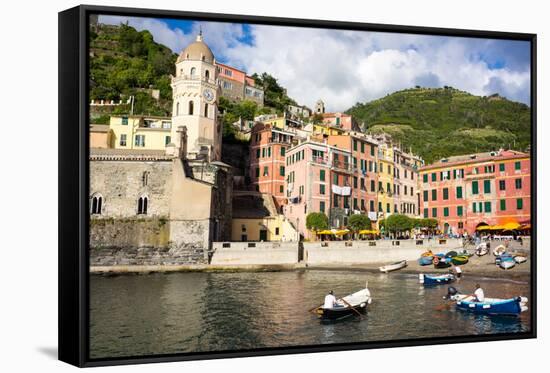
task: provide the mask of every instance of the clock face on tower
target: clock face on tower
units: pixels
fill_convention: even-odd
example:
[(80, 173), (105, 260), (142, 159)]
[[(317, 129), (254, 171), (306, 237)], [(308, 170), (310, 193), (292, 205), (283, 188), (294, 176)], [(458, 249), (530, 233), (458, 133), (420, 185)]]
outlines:
[(214, 95), (212, 91), (208, 89), (206, 89), (203, 91), (203, 95), (206, 100), (206, 101), (210, 102), (214, 99)]

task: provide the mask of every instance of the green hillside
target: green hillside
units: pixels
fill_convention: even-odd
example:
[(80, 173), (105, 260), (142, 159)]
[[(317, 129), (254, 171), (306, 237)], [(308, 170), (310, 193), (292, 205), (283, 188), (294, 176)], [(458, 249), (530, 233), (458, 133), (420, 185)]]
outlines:
[(524, 150), (530, 145), (530, 108), (526, 105), (508, 100), (497, 95), (485, 97), (477, 96), (449, 87), (435, 89), (418, 87), (392, 93), (383, 98), (365, 103), (358, 103), (346, 112), (362, 123), (365, 132), (377, 133), (384, 132), (389, 133), (407, 149), (412, 148), (413, 152), (422, 156), (428, 163), (447, 156), (492, 150), (510, 146), (518, 150)]
[[(123, 24), (116, 26), (100, 24), (90, 32), (90, 98), (97, 100), (121, 100), (126, 101), (130, 95), (135, 96), (134, 114), (169, 115), (171, 111), (171, 99), (170, 74), (173, 74), (174, 64), (177, 57), (169, 48), (155, 42), (151, 33), (147, 31), (139, 32), (132, 27)], [(160, 99), (156, 100), (146, 91), (149, 89), (158, 89), (160, 93)], [(121, 113), (130, 111), (128, 106), (117, 107), (117, 112)]]

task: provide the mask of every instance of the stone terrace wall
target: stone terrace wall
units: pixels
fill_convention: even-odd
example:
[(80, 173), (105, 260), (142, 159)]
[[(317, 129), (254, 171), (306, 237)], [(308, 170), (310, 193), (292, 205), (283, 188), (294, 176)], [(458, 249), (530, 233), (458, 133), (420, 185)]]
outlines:
[(165, 218), (122, 218), (118, 219), (108, 218), (101, 218), (99, 219), (91, 219), (90, 224), (90, 247), (95, 248), (109, 247), (126, 248), (155, 247), (153, 248), (167, 247), (169, 243), (170, 229), (168, 222)]
[(212, 245), (214, 251), (211, 262), (212, 265), (290, 265), (298, 263), (298, 257), (299, 247), (298, 242), (287, 242), (283, 243), (277, 242), (216, 242)]
[[(207, 249), (204, 238), (208, 236), (208, 222), (172, 222), (162, 218), (144, 219), (127, 219), (93, 219), (90, 225), (90, 265), (95, 266), (128, 265), (175, 265), (207, 263)], [(178, 233), (177, 237), (181, 237), (180, 243), (174, 244), (170, 239), (170, 230), (177, 229)]]
[(439, 240), (434, 239), (430, 240), (389, 240), (367, 241), (355, 241), (348, 243), (344, 241), (308, 242), (304, 242), (304, 261), (309, 265), (353, 264), (363, 264), (392, 262), (402, 260), (414, 261), (419, 258), (420, 254), (427, 250), (431, 250), (436, 253), (462, 249), (462, 241), (455, 239)]

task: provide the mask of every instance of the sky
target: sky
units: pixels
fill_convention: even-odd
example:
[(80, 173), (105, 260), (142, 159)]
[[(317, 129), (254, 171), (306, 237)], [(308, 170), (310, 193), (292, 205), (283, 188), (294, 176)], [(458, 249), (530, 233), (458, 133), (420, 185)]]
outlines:
[(109, 24), (127, 23), (137, 29), (150, 31), (156, 41), (179, 53), (196, 38), (197, 33), (202, 29), (204, 40), (212, 50), (217, 60), (243, 70), (249, 74), (266, 72), (276, 77), (281, 85), (287, 88), (288, 95), (300, 104), (312, 108), (319, 98), (324, 101), (328, 111), (344, 111), (358, 102), (365, 102), (380, 98), (395, 91), (416, 86), (429, 87), (451, 86), (478, 95), (490, 95), (496, 93), (509, 99), (529, 104), (530, 98), (530, 42), (521, 41), (418, 35), (406, 34), (273, 26), (246, 24), (132, 17), (100, 16), (98, 22)]

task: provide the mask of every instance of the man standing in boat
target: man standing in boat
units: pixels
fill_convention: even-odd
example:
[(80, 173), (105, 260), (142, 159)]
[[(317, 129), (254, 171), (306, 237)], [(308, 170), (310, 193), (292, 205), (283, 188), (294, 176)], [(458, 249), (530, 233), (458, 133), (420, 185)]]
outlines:
[(325, 297), (323, 308), (334, 308), (336, 304), (336, 299), (334, 295), (332, 290), (330, 290), (329, 295), (328, 293)]

